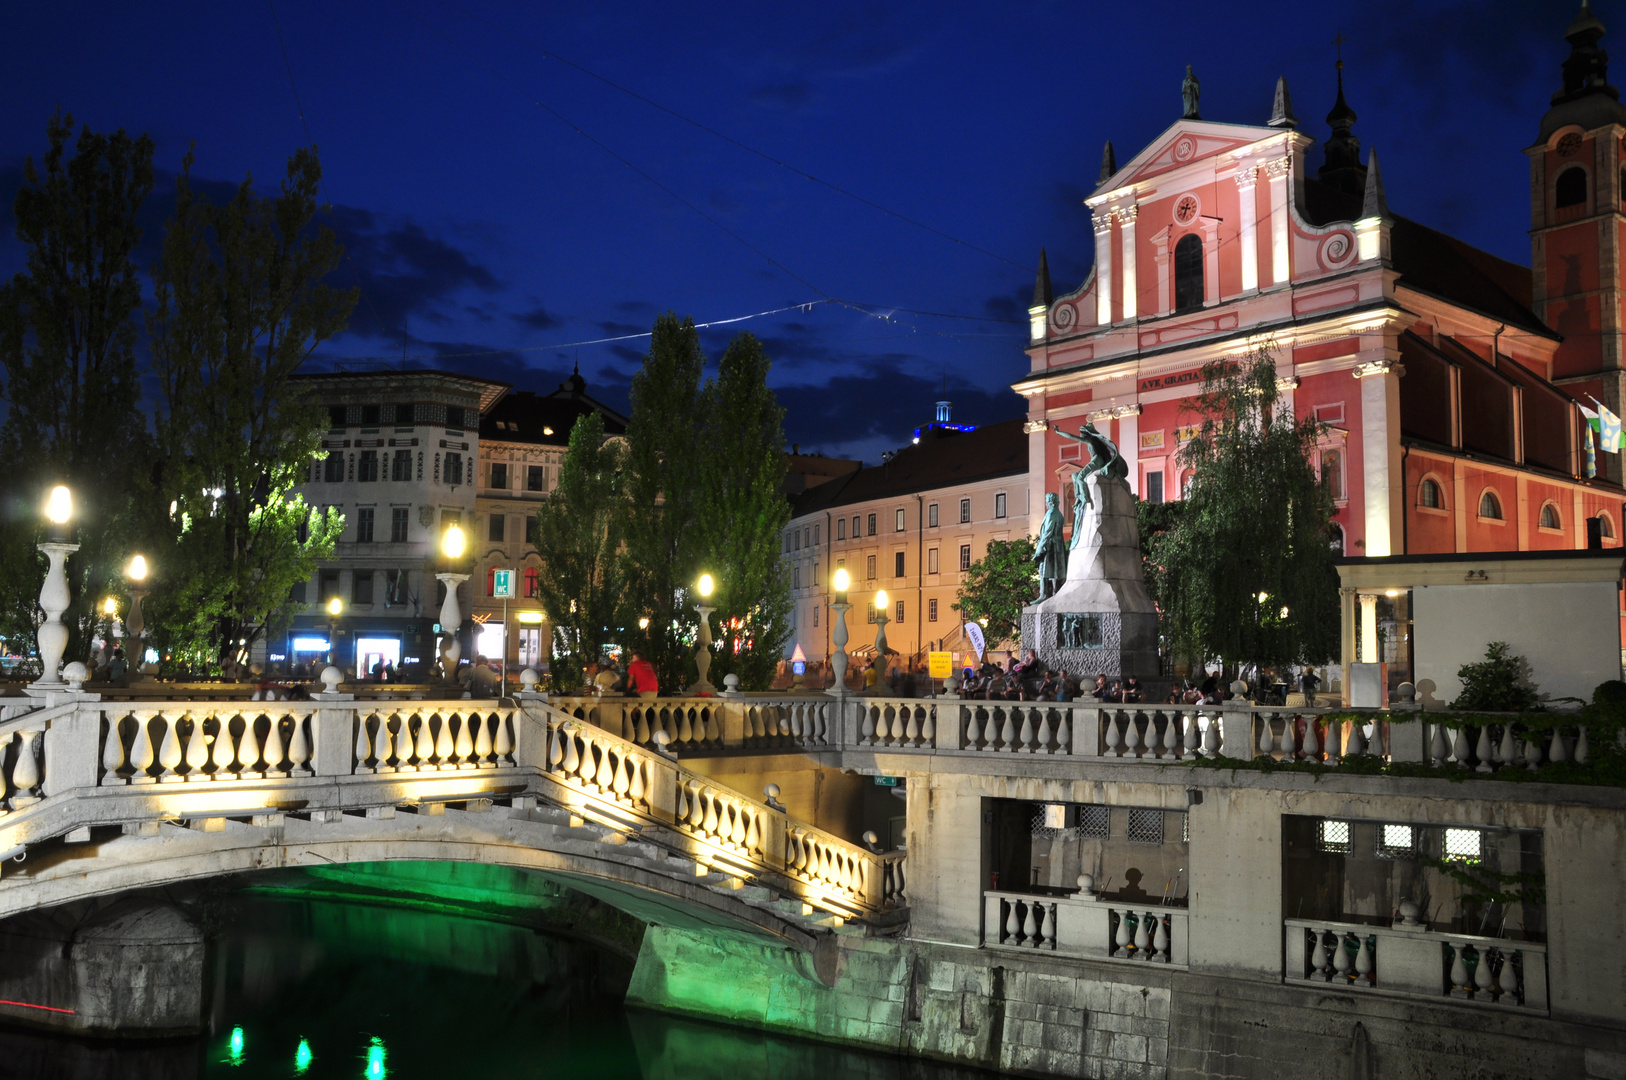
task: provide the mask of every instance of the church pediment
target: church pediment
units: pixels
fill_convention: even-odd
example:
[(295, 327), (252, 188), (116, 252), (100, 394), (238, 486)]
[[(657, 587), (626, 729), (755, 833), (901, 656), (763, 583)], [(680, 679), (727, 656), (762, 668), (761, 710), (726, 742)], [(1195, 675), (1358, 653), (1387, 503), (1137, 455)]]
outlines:
[(1097, 189), (1099, 194), (1141, 182), (1203, 160), (1282, 135), (1282, 131), (1274, 128), (1183, 120), (1173, 125)]

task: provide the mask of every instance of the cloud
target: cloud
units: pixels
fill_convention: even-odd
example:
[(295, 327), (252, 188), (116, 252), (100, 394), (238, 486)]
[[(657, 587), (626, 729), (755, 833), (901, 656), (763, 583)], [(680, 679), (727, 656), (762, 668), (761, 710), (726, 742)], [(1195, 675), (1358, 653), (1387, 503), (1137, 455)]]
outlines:
[(563, 320), (548, 311), (539, 304), (529, 310), (513, 314), (512, 318), (522, 325), (535, 330), (544, 330), (553, 328), (563, 325)]
[(1032, 300), (1033, 290), (1031, 286), (1018, 286), (1010, 292), (987, 298), (983, 304), (984, 313), (989, 317), (1012, 323), (1026, 324), (1028, 317), (1028, 307)]
[(611, 320), (604, 320), (595, 323), (601, 332), (609, 336), (617, 336), (649, 332), (651, 324), (643, 324), (619, 322)]
[(391, 218), (357, 207), (335, 206), (323, 219), (345, 247), (345, 256), (329, 280), (335, 287), (359, 287), (362, 295), (350, 320), (348, 334), (398, 339), (402, 326), (410, 320), (444, 324), (448, 321), (437, 306), (466, 288), (492, 293), (501, 287), (495, 275), (471, 253), (433, 235), (412, 220)]

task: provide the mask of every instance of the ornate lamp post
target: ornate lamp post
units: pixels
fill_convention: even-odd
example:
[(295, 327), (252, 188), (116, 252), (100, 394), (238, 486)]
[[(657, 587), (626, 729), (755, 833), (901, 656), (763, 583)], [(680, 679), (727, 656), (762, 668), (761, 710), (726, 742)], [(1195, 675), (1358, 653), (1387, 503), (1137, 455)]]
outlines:
[[(457, 598), (457, 587), (469, 578), (469, 574), (449, 571), (436, 573), (437, 579), (445, 585), (446, 593), (440, 614), (443, 639), (440, 649), (442, 676), (447, 683), (455, 682), (461, 653), (460, 629), (462, 618)], [(465, 537), (460, 527), (454, 523), (447, 528), (443, 536), (442, 551), (448, 567), (456, 566), (465, 554)]]
[(130, 598), (130, 609), (124, 621), (125, 625), (124, 643), (130, 681), (138, 681), (144, 678), (145, 648), (142, 636), (144, 629), (142, 601), (148, 591), (142, 586), (148, 573), (148, 567), (144, 556), (137, 554), (131, 560), (125, 574), (131, 583), (128, 591)]
[(339, 619), (343, 610), (343, 600), (338, 596), (332, 596), (327, 603), (326, 610), (329, 616), (328, 632), (329, 636), (329, 646), (328, 661), (329, 665), (335, 665), (337, 654), (337, 635), (339, 624)]
[(714, 582), (711, 574), (702, 574), (697, 584), (697, 589), (702, 601), (697, 607), (700, 616), (699, 635), (699, 645), (695, 656), (699, 678), (690, 691), (696, 693), (716, 693), (715, 688), (709, 681), (709, 670), (712, 658), (710, 651), (712, 640), (709, 618), (715, 609), (705, 603), (714, 591)]
[(835, 682), (826, 692), (839, 696), (846, 694), (845, 679), (849, 659), (844, 647), (849, 639), (845, 617), (850, 605), (847, 600), (850, 577), (845, 568), (838, 568), (831, 579), (837, 598), (830, 606), (835, 619), (831, 639), (835, 649), (830, 659)]
[(876, 659), (875, 663), (879, 665), (875, 693), (885, 693), (887, 689), (885, 683), (887, 642), (884, 628), (889, 620), (886, 612), (889, 601), (885, 590), (878, 590), (874, 599), (876, 610), (876, 637), (875, 641)]
[(58, 485), (52, 489), (45, 506), (45, 515), (49, 523), (46, 541), (37, 546), (49, 559), (49, 567), (39, 598), (39, 604), (47, 617), (37, 630), (41, 670), (40, 677), (30, 686), (40, 689), (57, 689), (66, 685), (59, 678), (59, 669), (69, 634), (68, 629), (61, 623), (61, 616), (69, 605), (71, 597), (65, 575), (65, 557), (79, 549), (79, 545), (71, 542), (67, 526), (73, 510), (71, 493), (67, 487)]

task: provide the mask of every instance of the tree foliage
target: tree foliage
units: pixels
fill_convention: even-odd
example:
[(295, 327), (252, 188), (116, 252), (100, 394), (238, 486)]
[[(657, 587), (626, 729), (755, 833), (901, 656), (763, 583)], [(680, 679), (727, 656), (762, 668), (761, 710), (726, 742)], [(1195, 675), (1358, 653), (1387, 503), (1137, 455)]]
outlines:
[(624, 469), (626, 450), (623, 440), (605, 441), (603, 419), (595, 412), (576, 420), (556, 488), (538, 511), (537, 551), (540, 558), (537, 595), (553, 627), (549, 670), (550, 682), (556, 693), (573, 692), (583, 686), (586, 665), (602, 654), (607, 644), (616, 639), (624, 605), (626, 565), (619, 546), (627, 517)]
[(1275, 363), (1268, 349), (1261, 349), (1237, 364), (1212, 363), (1203, 370), (1204, 388), (1195, 405), (1202, 422), (1197, 435), (1180, 453), (1180, 465), (1194, 470), (1181, 511), (1151, 540), (1147, 582), (1161, 611), (1164, 636), (1177, 654), (1197, 662), (1216, 657), (1227, 663), (1269, 665), (1324, 662), (1335, 655), (1338, 643), (1338, 582), (1329, 530), (1333, 509), (1331, 494), (1317, 477), (1310, 463), (1321, 427), (1314, 420), (1296, 421), (1289, 402), (1280, 398)]
[(163, 582), (154, 614), (172, 649), (220, 661), (243, 653), (268, 624), (291, 610), (290, 588), (310, 577), (319, 559), (330, 557), (344, 521), (335, 509), (314, 515), (290, 490), (307, 479), (326, 417), (290, 380), (316, 346), (342, 330), (358, 294), (331, 289), (323, 280), (338, 264), (342, 252), (330, 228), (315, 226), (320, 167), (314, 148), (295, 152), (276, 196), (257, 196), (248, 177), (225, 205), (213, 205), (190, 186), (190, 152), (178, 180), (176, 216), (167, 224), (148, 327), (162, 407), (156, 426), (165, 453), (158, 500), (172, 505), (172, 546), (158, 566)]
[(140, 411), (136, 347), (142, 286), (133, 255), (141, 235), (136, 218), (153, 185), (151, 138), (96, 134), (85, 126), (73, 137), (74, 118), (58, 113), (47, 124), (48, 148), (39, 164), (29, 157), (13, 208), (26, 268), (0, 287), (0, 356), (7, 413), (0, 437), (6, 467), (0, 483), (0, 634), (30, 633), (45, 562), (34, 552), (45, 490), (64, 483), (74, 491), (79, 552), (68, 563), (73, 601), (63, 619), (71, 631), (66, 658), (82, 657), (98, 618), (98, 602), (111, 589), (122, 591), (122, 569), (131, 534), (131, 494), (151, 451), (144, 418)]
[(1038, 579), (1033, 538), (1025, 536), (1014, 540), (991, 540), (985, 556), (971, 565), (958, 592), (954, 606), (964, 620), (983, 622), (985, 618), (985, 636), (989, 647), (1014, 641), (1019, 635), (1022, 609), (1038, 596)]

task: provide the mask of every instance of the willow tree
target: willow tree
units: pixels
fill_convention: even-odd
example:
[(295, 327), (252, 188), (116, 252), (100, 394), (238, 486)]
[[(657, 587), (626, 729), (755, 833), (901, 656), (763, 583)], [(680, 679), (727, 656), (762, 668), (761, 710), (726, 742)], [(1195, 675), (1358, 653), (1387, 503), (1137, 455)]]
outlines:
[(1261, 348), (1240, 362), (1211, 364), (1203, 369), (1203, 390), (1194, 404), (1201, 421), (1197, 434), (1180, 452), (1179, 463), (1192, 471), (1182, 512), (1150, 542), (1149, 584), (1161, 610), (1164, 636), (1176, 653), (1197, 661), (1218, 658), (1230, 665), (1251, 663), (1262, 666), (1330, 661), (1338, 648), (1338, 581), (1329, 527), (1334, 507), (1330, 491), (1318, 478), (1311, 463), (1322, 425), (1294, 417), (1290, 402), (1280, 396), (1274, 357)]
[(549, 679), (555, 692), (572, 693), (582, 687), (586, 665), (599, 657), (610, 642), (619, 640), (625, 599), (625, 562), (619, 547), (627, 516), (624, 484), (625, 444), (620, 438), (606, 442), (602, 417), (594, 411), (579, 418), (572, 429), (557, 486), (538, 511), (537, 550), (540, 560), (537, 595), (551, 624)]
[(330, 557), (344, 520), (336, 510), (314, 514), (291, 489), (305, 480), (327, 421), (319, 406), (295, 388), (291, 377), (317, 346), (342, 330), (357, 299), (356, 290), (336, 290), (324, 283), (343, 253), (332, 231), (317, 223), (320, 166), (314, 149), (300, 149), (290, 159), (279, 192), (261, 196), (246, 178), (229, 201), (215, 206), (190, 186), (191, 153), (178, 179), (175, 217), (167, 223), (148, 324), (162, 407), (158, 419), (164, 494), (172, 508), (173, 547), (157, 564), (168, 578), (157, 594), (155, 620), (174, 648), (215, 664), (245, 652), (268, 625), (292, 611), (291, 587), (311, 576), (319, 559)]

